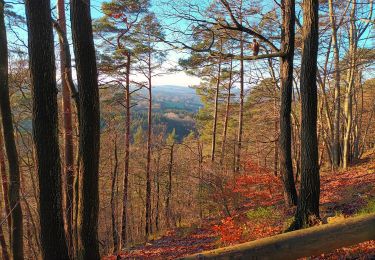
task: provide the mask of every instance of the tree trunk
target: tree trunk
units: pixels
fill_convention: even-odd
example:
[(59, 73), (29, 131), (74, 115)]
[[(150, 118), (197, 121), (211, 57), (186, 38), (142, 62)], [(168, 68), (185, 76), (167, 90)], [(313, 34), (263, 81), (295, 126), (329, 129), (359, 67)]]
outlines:
[(317, 126), (317, 87), (316, 82), (317, 68), (318, 38), (319, 36), (318, 31), (319, 21), (318, 14), (319, 0), (303, 0), (303, 22), (303, 43), (301, 67), (300, 87), (301, 91), (301, 183), (300, 196), (294, 221), (289, 229), (299, 229), (312, 224), (319, 218), (319, 209), (320, 181), (318, 159)]
[(283, 182), (284, 194), (284, 198), (287, 205), (297, 205), (297, 195), (293, 173), (293, 167), (291, 151), (292, 140), (291, 133), (291, 110), (293, 86), (293, 64), (294, 52), (295, 22), (295, 0), (284, 0), (281, 2), (282, 6), (283, 17), (282, 38), (282, 47), (286, 55), (281, 58), (280, 72), (281, 76), (281, 93), (280, 116), (280, 135), (279, 139), (280, 155), (280, 172)]
[(333, 132), (332, 155), (333, 166), (336, 170), (340, 164), (340, 111), (341, 107), (340, 94), (340, 66), (339, 45), (338, 47), (336, 20), (334, 13), (333, 6), (333, 0), (328, 0), (329, 8), (329, 12), (331, 25), (332, 35), (332, 41), (334, 53), (334, 77), (335, 81), (334, 94), (334, 115)]
[[(69, 251), (72, 247), (72, 240), (73, 200), (74, 169), (74, 158), (73, 151), (74, 147), (73, 142), (72, 114), (71, 99), (70, 95), (69, 84), (67, 81), (67, 77), (65, 77), (65, 61), (64, 57), (66, 56), (63, 40), (59, 36), (60, 54), (60, 68), (62, 87), (63, 116), (64, 122), (64, 166), (65, 188), (65, 213), (66, 231), (69, 248)], [(58, 0), (57, 6), (58, 6), (58, 18), (59, 27), (66, 36), (66, 27), (65, 4), (65, 0)], [(72, 252), (69, 253), (72, 255)]]
[(110, 200), (111, 208), (111, 216), (112, 228), (113, 248), (113, 253), (115, 253), (119, 252), (119, 239), (117, 227), (116, 214), (116, 203), (115, 199), (116, 193), (116, 182), (118, 174), (118, 162), (117, 141), (117, 136), (115, 136), (114, 139), (114, 167), (112, 176), (111, 189), (111, 196)]
[(344, 109), (345, 125), (345, 130), (343, 144), (343, 167), (345, 170), (349, 166), (351, 158), (351, 143), (352, 121), (352, 105), (354, 82), (354, 75), (356, 67), (355, 55), (357, 48), (357, 36), (355, 20), (356, 12), (356, 0), (353, 0), (352, 4), (352, 8), (350, 16), (349, 42), (349, 50), (348, 52), (349, 66), (347, 74), (347, 84), (346, 88)]
[(8, 179), (6, 170), (5, 157), (3, 145), (4, 147), (4, 145), (2, 132), (0, 130), (0, 168), (2, 184), (3, 198), (5, 208), (5, 212), (7, 217), (8, 230), (9, 234), (9, 241), (11, 241), (11, 236), (12, 232), (10, 232), (11, 230), (11, 223), (12, 223), (11, 219), (11, 215), (9, 203), (9, 198)]
[[(0, 0), (0, 50), (2, 50), (0, 53), (0, 106), (2, 121), (2, 125), (4, 137), (5, 148), (7, 155), (10, 179), (9, 177), (9, 193), (7, 194), (9, 201), (8, 209), (10, 209), (11, 217), (10, 226), (11, 250), (14, 260), (23, 259), (23, 235), (22, 212), (20, 194), (20, 176), (18, 156), (15, 140), (9, 95), (8, 76), (8, 58), (7, 37), (5, 23), (5, 14), (4, 16), (5, 1)], [(3, 178), (3, 187), (7, 186), (7, 182), (4, 182), (7, 178)], [(8, 192), (6, 188), (3, 192)]]
[(42, 0), (28, 0), (26, 3), (26, 12), (28, 29), (29, 45), (29, 58), (31, 78), (33, 109), (32, 113), (33, 123), (33, 137), (35, 145), (39, 183), (40, 196), (39, 200), (42, 250), (43, 259), (69, 259), (68, 251), (64, 229), (62, 198), (61, 168), (58, 138), (58, 116), (57, 93), (55, 70), (54, 42), (52, 29), (50, 1)]
[(170, 222), (171, 220), (171, 208), (170, 203), (172, 195), (172, 177), (174, 154), (174, 143), (172, 143), (170, 150), (170, 155), (168, 167), (168, 185), (166, 201), (166, 219), (167, 227), (170, 228), (171, 226)]
[[(214, 107), (214, 120), (212, 128), (212, 135), (211, 154), (211, 162), (214, 162), (215, 160), (216, 140), (217, 125), (218, 111), (218, 102), (220, 89), (221, 77), (221, 68), (222, 58), (220, 54), (219, 58), (218, 65), (218, 73), (217, 77), (215, 94)], [(222, 52), (222, 42), (220, 48), (220, 53)]]
[(5, 240), (4, 234), (2, 226), (0, 226), (0, 240), (1, 250), (2, 254), (1, 255), (3, 260), (8, 260), (10, 259), (7, 247)]
[(78, 225), (79, 248), (78, 249), (78, 259), (82, 259), (93, 260), (100, 259), (97, 230), (98, 226), (99, 193), (98, 188), (98, 177), (100, 142), (100, 118), (99, 95), (96, 60), (91, 20), (90, 7), (90, 1), (76, 0), (71, 0), (71, 23), (74, 49), (76, 61), (77, 78), (79, 89), (79, 106), (80, 112), (79, 135), (79, 153), (81, 157), (80, 162), (80, 177), (78, 185), (80, 193), (79, 202)]
[[(0, 130), (0, 168), (2, 184), (3, 200), (3, 201), (0, 201), (0, 214), (2, 214), (3, 210), (3, 205), (5, 208), (6, 218), (7, 220), (9, 233), (10, 235), (11, 225), (11, 219), (9, 206), (9, 202), (7, 194), (7, 182), (6, 170), (4, 153), (3, 146), (2, 134)], [(2, 256), (4, 260), (6, 260), (10, 259), (8, 248), (6, 242), (6, 238), (5, 238), (2, 225), (0, 225), (0, 241)], [(4, 187), (5, 189), (6, 191), (4, 191)], [(5, 202), (4, 204), (1, 202)], [(11, 241), (11, 239), (8, 240)]]
[(151, 159), (152, 125), (152, 88), (151, 61), (151, 54), (149, 51), (148, 62), (148, 92), (149, 96), (148, 115), (148, 119), (147, 142), (147, 152), (146, 175), (146, 226), (145, 224), (146, 239), (148, 239), (148, 237), (151, 233), (151, 178), (150, 173)]
[(228, 123), (229, 119), (230, 105), (231, 98), (232, 78), (232, 69), (233, 61), (231, 58), (230, 65), (229, 78), (228, 87), (228, 91), (226, 103), (226, 108), (224, 122), (223, 133), (222, 142), (221, 153), (220, 164), (222, 167), (225, 156), (225, 150), (227, 135)]
[(156, 184), (156, 197), (155, 222), (155, 226), (157, 233), (160, 229), (160, 168), (161, 152), (159, 152), (157, 156), (156, 163), (156, 176), (155, 180)]
[(243, 130), (243, 117), (244, 97), (244, 62), (243, 58), (244, 54), (244, 46), (242, 33), (241, 32), (240, 51), (240, 99), (238, 120), (238, 124), (237, 145), (237, 149), (235, 157), (235, 171), (238, 172), (240, 171), (241, 157), (242, 140)]
[(130, 53), (127, 53), (126, 79), (125, 102), (126, 115), (125, 130), (125, 148), (124, 169), (123, 190), (124, 188), (123, 195), (122, 222), (121, 231), (121, 241), (120, 246), (126, 246), (127, 242), (127, 234), (128, 220), (127, 216), (128, 200), (128, 187), (129, 169), (130, 147), (130, 127), (131, 123), (130, 106), (131, 106), (130, 99), (130, 67), (131, 57)]

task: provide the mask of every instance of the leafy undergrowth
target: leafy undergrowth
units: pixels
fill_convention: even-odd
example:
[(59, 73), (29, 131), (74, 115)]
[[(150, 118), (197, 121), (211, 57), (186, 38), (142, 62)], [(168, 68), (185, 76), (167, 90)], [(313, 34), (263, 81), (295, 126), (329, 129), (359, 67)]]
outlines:
[[(293, 219), (293, 209), (286, 209), (283, 204), (281, 194), (277, 193), (281, 184), (271, 177), (266, 178), (263, 170), (257, 169), (257, 175), (262, 175), (255, 184), (262, 188), (250, 190), (244, 188), (255, 181), (252, 177), (245, 176), (238, 178), (232, 191), (250, 200), (245, 200), (244, 206), (231, 212), (233, 216), (220, 219), (212, 220), (206, 220), (201, 227), (191, 229), (187, 232), (183, 232), (179, 229), (169, 231), (162, 237), (143, 246), (136, 247), (120, 254), (121, 259), (172, 259), (191, 254), (220, 247), (254, 240), (278, 234), (284, 231)], [(323, 223), (331, 223), (351, 216), (375, 212), (375, 154), (370, 154), (361, 162), (347, 171), (343, 172), (321, 171), (321, 217)], [(354, 246), (338, 249), (331, 253), (313, 257), (308, 259), (375, 259), (375, 241), (369, 241)], [(102, 258), (105, 260), (116, 259), (116, 255)]]

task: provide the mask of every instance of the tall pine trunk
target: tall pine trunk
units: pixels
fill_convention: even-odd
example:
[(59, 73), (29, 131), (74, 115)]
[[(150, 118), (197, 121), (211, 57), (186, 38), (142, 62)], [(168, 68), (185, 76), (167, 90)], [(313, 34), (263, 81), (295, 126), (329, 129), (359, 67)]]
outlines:
[(230, 62), (229, 78), (228, 87), (228, 91), (226, 103), (226, 107), (225, 114), (223, 132), (221, 152), (220, 165), (222, 166), (224, 162), (225, 154), (225, 150), (227, 138), (227, 134), (229, 117), (230, 107), (231, 96), (232, 80), (233, 62), (232, 58)]
[(40, 195), (39, 199), (42, 253), (44, 259), (69, 259), (68, 251), (64, 229), (62, 198), (61, 168), (58, 137), (58, 113), (56, 75), (53, 32), (52, 30), (51, 11), (50, 1), (44, 0), (28, 0), (26, 3), (26, 12), (28, 29), (29, 47), (29, 58), (31, 78), (32, 94), (32, 102), (33, 136), (35, 146)]
[(333, 131), (332, 154), (332, 162), (334, 168), (338, 168), (340, 164), (340, 111), (341, 107), (340, 94), (340, 64), (339, 66), (340, 61), (338, 41), (337, 36), (337, 29), (336, 18), (334, 14), (333, 5), (333, 0), (328, 0), (329, 8), (329, 12), (331, 25), (332, 35), (332, 40), (334, 55), (334, 77), (335, 81), (334, 90), (334, 114)]
[[(10, 235), (11, 225), (10, 227), (11, 222), (11, 218), (10, 213), (8, 196), (7, 187), (7, 178), (6, 173), (5, 158), (3, 149), (3, 145), (2, 134), (0, 130), (0, 167), (2, 186), (3, 199), (0, 203), (0, 213), (2, 214), (3, 210), (3, 206), (5, 208), (5, 212), (7, 216), (8, 227), (9, 233)], [(10, 259), (8, 248), (6, 243), (6, 239), (4, 235), (3, 227), (4, 226), (0, 225), (0, 242), (2, 254), (3, 259), (6, 260)], [(11, 241), (11, 239), (8, 240)]]
[(111, 183), (111, 195), (110, 199), (111, 211), (112, 234), (113, 244), (113, 253), (118, 253), (119, 251), (119, 238), (117, 226), (116, 213), (117, 204), (116, 195), (116, 185), (118, 177), (118, 161), (117, 134), (114, 138), (114, 165)]
[(238, 123), (237, 144), (237, 149), (235, 157), (235, 171), (238, 172), (240, 171), (242, 142), (243, 132), (243, 119), (244, 97), (244, 62), (243, 58), (244, 54), (244, 49), (243, 36), (241, 33), (240, 50), (240, 99), (238, 119)]
[[(218, 110), (219, 94), (220, 90), (221, 76), (221, 67), (222, 59), (221, 55), (220, 55), (218, 63), (218, 72), (217, 77), (215, 94), (214, 105), (214, 120), (212, 128), (212, 135), (211, 154), (211, 161), (213, 162), (215, 161), (216, 143), (217, 126)], [(221, 42), (220, 51), (221, 53), (222, 51), (222, 44)]]
[(300, 87), (301, 97), (301, 165), (301, 183), (300, 196), (294, 221), (289, 229), (291, 230), (298, 229), (311, 225), (319, 218), (319, 209), (320, 181), (318, 159), (317, 124), (317, 87), (316, 83), (317, 67), (317, 60), (319, 37), (318, 31), (319, 21), (318, 12), (319, 0), (303, 0), (303, 43), (301, 67)]
[(170, 228), (171, 226), (171, 220), (172, 214), (171, 207), (172, 187), (172, 176), (174, 156), (174, 143), (172, 143), (170, 149), (170, 154), (168, 166), (168, 184), (167, 188), (166, 205), (166, 219), (167, 227)]
[(9, 199), (9, 192), (8, 183), (9, 183), (7, 175), (5, 160), (4, 147), (3, 135), (1, 131), (0, 132), (0, 169), (2, 184), (3, 198), (6, 216), (7, 216), (7, 221), (9, 233), (9, 241), (11, 241), (11, 225), (12, 221), (11, 220), (12, 218), (10, 210)]
[(98, 219), (99, 199), (98, 180), (100, 141), (100, 119), (99, 96), (96, 59), (93, 37), (89, 0), (71, 0), (71, 17), (73, 42), (76, 61), (77, 77), (79, 93), (79, 105), (80, 115), (79, 132), (80, 176), (78, 185), (80, 194), (79, 197), (78, 228), (78, 259), (93, 260), (100, 259), (98, 240)]
[(280, 135), (279, 139), (280, 157), (280, 173), (283, 181), (284, 195), (285, 201), (287, 205), (297, 205), (297, 194), (294, 180), (291, 150), (292, 141), (291, 132), (291, 112), (293, 83), (293, 68), (294, 48), (295, 26), (295, 0), (282, 0), (281, 5), (283, 17), (282, 38), (282, 48), (285, 53), (285, 56), (281, 58), (280, 72), (281, 76), (281, 93), (280, 116)]
[(126, 114), (125, 131), (125, 152), (124, 165), (123, 194), (122, 222), (121, 233), (121, 242), (122, 246), (126, 246), (127, 242), (127, 237), (128, 219), (127, 215), (128, 201), (128, 186), (129, 170), (130, 148), (130, 127), (131, 123), (130, 106), (131, 106), (130, 99), (130, 75), (131, 57), (130, 53), (127, 53), (126, 77), (125, 103)]
[(151, 205), (151, 156), (152, 134), (152, 91), (151, 58), (151, 52), (149, 49), (148, 58), (148, 93), (149, 97), (148, 112), (148, 119), (147, 142), (147, 152), (146, 175), (146, 223), (145, 228), (146, 238), (147, 240), (152, 231), (151, 228), (152, 223), (151, 222), (152, 218)]
[[(9, 209), (11, 209), (11, 218), (10, 225), (11, 229), (9, 230), (11, 239), (11, 252), (15, 260), (19, 259), (23, 259), (23, 235), (22, 212), (20, 194), (20, 176), (18, 156), (15, 140), (9, 95), (8, 76), (8, 58), (7, 37), (5, 23), (5, 13), (4, 15), (5, 2), (1, 0), (0, 3), (0, 77), (0, 105), (4, 138), (5, 148), (8, 160), (9, 172), (10, 177), (9, 180), (9, 193), (7, 194), (9, 199)], [(7, 188), (7, 182), (2, 184)], [(3, 178), (3, 182), (8, 178)], [(4, 191), (7, 192), (6, 188)]]
[[(66, 66), (64, 57), (66, 56), (63, 39), (62, 37), (59, 37), (60, 55), (60, 71), (62, 86), (62, 101), (64, 125), (64, 167), (65, 189), (65, 214), (66, 230), (69, 249), (72, 248), (72, 232), (73, 210), (73, 195), (74, 173), (74, 158), (73, 151), (74, 147), (73, 140), (72, 113), (71, 99), (71, 95), (65, 71)], [(66, 35), (66, 25), (65, 4), (65, 0), (58, 0), (57, 4), (58, 8), (58, 20), (59, 26), (62, 31), (62, 33)]]

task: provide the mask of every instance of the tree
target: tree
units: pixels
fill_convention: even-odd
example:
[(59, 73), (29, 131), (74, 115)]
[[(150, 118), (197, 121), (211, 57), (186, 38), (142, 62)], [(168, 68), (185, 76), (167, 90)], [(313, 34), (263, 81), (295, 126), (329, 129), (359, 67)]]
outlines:
[(81, 156), (80, 163), (80, 168), (79, 191), (80, 192), (78, 222), (78, 235), (79, 243), (77, 251), (77, 259), (100, 259), (98, 240), (98, 215), (99, 205), (98, 176), (100, 141), (100, 119), (99, 96), (96, 59), (93, 37), (90, 9), (90, 1), (76, 0), (71, 0), (71, 22), (74, 50), (76, 61), (77, 77), (79, 93), (79, 107), (80, 111), (79, 126), (79, 152)]
[(302, 57), (301, 66), (300, 86), (301, 94), (301, 161), (301, 180), (300, 197), (298, 203), (294, 221), (289, 230), (299, 229), (313, 224), (319, 217), (320, 176), (319, 175), (318, 154), (317, 131), (317, 87), (316, 83), (317, 67), (317, 60), (319, 37), (318, 31), (319, 19), (318, 14), (319, 0), (303, 0), (303, 27), (302, 31), (303, 35)]
[(116, 251), (127, 243), (128, 216), (127, 212), (129, 203), (128, 198), (130, 149), (131, 125), (131, 101), (132, 95), (136, 90), (130, 88), (131, 81), (130, 76), (132, 63), (135, 63), (134, 51), (135, 45), (135, 35), (136, 26), (139, 21), (140, 17), (146, 13), (149, 3), (147, 0), (141, 1), (127, 0), (129, 1), (115, 1), (103, 3), (102, 8), (105, 15), (100, 19), (96, 25), (96, 30), (99, 35), (104, 41), (106, 48), (105, 54), (101, 54), (100, 72), (114, 78), (115, 84), (122, 85), (125, 81), (125, 100), (124, 104), (125, 110), (125, 153), (124, 160), (123, 195), (121, 223), (121, 239), (117, 244), (114, 249)]
[[(5, 147), (8, 160), (9, 172), (10, 177), (9, 194), (6, 195), (9, 197), (9, 205), (5, 202), (5, 206), (9, 206), (11, 214), (11, 219), (10, 223), (11, 231), (11, 252), (14, 259), (23, 259), (23, 231), (22, 214), (20, 194), (20, 176), (18, 156), (15, 140), (9, 95), (8, 76), (8, 54), (7, 37), (5, 23), (5, 2), (0, 0), (0, 49), (2, 50), (0, 53), (0, 105)], [(7, 186), (7, 183), (3, 183), (4, 187)], [(2, 179), (6, 182), (6, 177)], [(3, 192), (7, 192), (6, 188)]]
[(337, 36), (337, 28), (338, 24), (336, 22), (336, 18), (334, 14), (333, 4), (333, 0), (329, 0), (328, 3), (332, 34), (332, 41), (334, 53), (334, 77), (335, 81), (334, 96), (334, 113), (333, 134), (332, 155), (332, 159), (334, 168), (339, 167), (340, 163), (340, 109), (341, 105), (340, 94), (340, 70), (339, 63), (340, 61), (339, 48)]
[(284, 0), (281, 2), (282, 16), (283, 17), (281, 38), (282, 44), (282, 48), (286, 55), (281, 58), (280, 70), (281, 82), (281, 93), (280, 116), (280, 135), (279, 139), (280, 155), (280, 173), (282, 177), (284, 185), (283, 184), (285, 201), (289, 205), (297, 205), (297, 194), (295, 186), (291, 150), (292, 141), (291, 138), (291, 112), (293, 83), (293, 63), (294, 53), (295, 23), (295, 0)]
[(29, 58), (31, 77), (33, 108), (32, 114), (33, 124), (33, 138), (35, 144), (40, 195), (39, 197), (42, 252), (44, 259), (69, 259), (67, 245), (65, 237), (63, 215), (62, 198), (60, 157), (58, 139), (58, 121), (57, 90), (55, 74), (55, 67), (54, 46), (52, 26), (50, 1), (42, 0), (43, 1), (29, 0), (26, 3), (26, 12), (28, 29), (29, 45)]
[[(59, 37), (60, 57), (60, 69), (62, 88), (62, 95), (64, 127), (64, 167), (65, 189), (65, 213), (67, 233), (67, 239), (69, 244), (69, 248), (71, 248), (73, 240), (72, 241), (73, 213), (73, 196), (74, 174), (74, 156), (73, 151), (74, 147), (73, 140), (72, 109), (71, 102), (71, 93), (69, 86), (68, 77), (66, 77), (65, 65), (66, 50), (64, 44), (64, 37)], [(57, 6), (58, 8), (58, 19), (59, 27), (64, 35), (66, 35), (66, 27), (65, 4), (65, 0), (58, 0)]]
[(136, 40), (135, 57), (139, 61), (137, 69), (146, 79), (146, 83), (142, 84), (148, 91), (148, 101), (147, 124), (148, 125), (147, 132), (146, 182), (146, 224), (145, 228), (146, 238), (152, 233), (151, 229), (152, 225), (151, 186), (151, 164), (152, 142), (152, 89), (153, 85), (152, 80), (154, 76), (158, 74), (157, 70), (161, 68), (161, 65), (164, 61), (165, 57), (165, 53), (159, 49), (158, 45), (164, 38), (161, 26), (154, 13), (148, 13), (137, 25), (136, 34), (137, 32)]
[(349, 40), (349, 44), (348, 57), (349, 67), (347, 71), (345, 98), (344, 107), (345, 129), (343, 143), (343, 167), (345, 170), (349, 166), (351, 159), (351, 139), (353, 120), (352, 109), (353, 111), (353, 97), (355, 80), (356, 66), (357, 68), (356, 60), (357, 44), (358, 44), (357, 40), (358, 34), (355, 21), (356, 17), (357, 1), (353, 0), (352, 5), (350, 16)]

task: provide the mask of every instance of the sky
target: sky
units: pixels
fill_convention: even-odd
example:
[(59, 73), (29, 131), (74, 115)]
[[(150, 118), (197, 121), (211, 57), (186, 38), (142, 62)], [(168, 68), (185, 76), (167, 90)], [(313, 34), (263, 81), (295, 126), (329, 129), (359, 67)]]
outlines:
[[(197, 77), (189, 75), (181, 71), (182, 72), (172, 72), (158, 76), (153, 77), (153, 83), (155, 86), (168, 85), (188, 87), (200, 84), (200, 79)], [(177, 66), (178, 58), (183, 55), (171, 50), (167, 57), (167, 63), (164, 65), (165, 69), (172, 69)], [(101, 9), (101, 5), (104, 0), (91, 0), (91, 13), (93, 20), (102, 16)], [(155, 12), (157, 12), (156, 7), (156, 0), (151, 0), (151, 8)]]
[[(188, 87), (200, 84), (200, 79), (196, 77), (187, 74), (181, 71), (182, 72), (171, 72), (167, 74), (160, 75), (153, 78), (153, 86), (168, 85)], [(27, 45), (27, 32), (16, 27), (8, 29), (8, 40), (11, 44), (18, 41), (18, 39), (22, 39), (23, 43)], [(167, 63), (165, 61), (164, 70), (176, 68), (178, 64), (178, 58), (183, 56), (175, 51), (171, 51), (167, 57)], [(101, 9), (101, 5), (104, 0), (91, 0), (91, 15), (94, 20), (102, 16)], [(13, 9), (12, 10), (19, 14), (23, 16), (25, 15), (24, 4), (12, 4)], [(56, 0), (51, 0), (51, 5), (54, 10), (56, 4)], [(69, 12), (67, 12), (67, 19), (69, 19)], [(70, 1), (66, 0), (67, 6)], [(56, 61), (60, 57), (56, 56)], [(67, 25), (69, 26), (70, 22), (68, 21)], [(150, 0), (154, 2), (158, 0)], [(57, 38), (55, 35), (55, 39), (57, 42)], [(70, 43), (71, 45), (71, 39), (69, 39)], [(58, 71), (56, 75), (59, 75)], [(69, 27), (68, 30), (69, 33)]]

